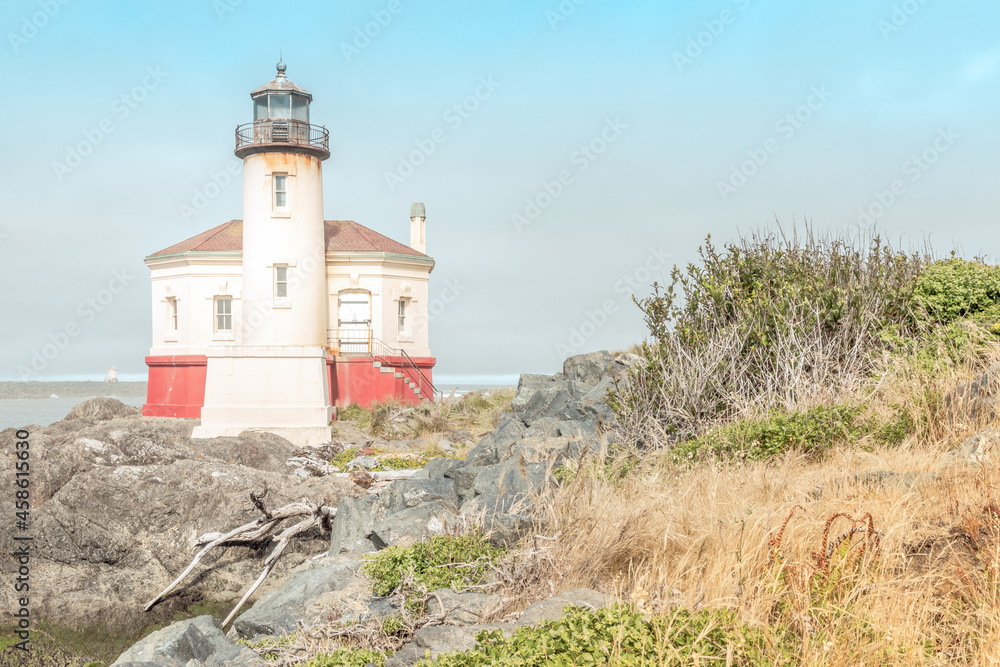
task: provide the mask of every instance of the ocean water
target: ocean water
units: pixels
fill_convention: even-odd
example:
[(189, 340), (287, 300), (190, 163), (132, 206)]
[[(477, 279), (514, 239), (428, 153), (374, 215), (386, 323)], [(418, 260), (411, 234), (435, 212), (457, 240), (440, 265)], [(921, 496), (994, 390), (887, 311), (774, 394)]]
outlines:
[[(8, 428), (20, 428), (27, 425), (48, 425), (65, 417), (73, 407), (87, 400), (86, 397), (61, 398), (41, 399), (18, 399), (0, 400), (0, 430)], [(124, 404), (141, 407), (145, 401), (145, 396), (129, 396), (127, 397), (115, 397)]]
[[(0, 400), (0, 430), (8, 428), (20, 428), (27, 425), (48, 425), (65, 417), (74, 406), (87, 400), (86, 396), (66, 398), (60, 397), (43, 399), (20, 399)], [(495, 385), (481, 385), (462, 384), (450, 386), (436, 385), (447, 397), (453, 393), (458, 397), (472, 391), (488, 391), (500, 388)], [(145, 401), (144, 396), (131, 396), (127, 397), (113, 397), (128, 405), (141, 407)]]

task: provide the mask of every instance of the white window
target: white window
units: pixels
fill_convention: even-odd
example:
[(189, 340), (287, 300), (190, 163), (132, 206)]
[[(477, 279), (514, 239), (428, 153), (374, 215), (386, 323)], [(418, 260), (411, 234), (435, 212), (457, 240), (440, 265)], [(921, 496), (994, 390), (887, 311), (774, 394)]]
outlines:
[(172, 334), (176, 334), (178, 330), (178, 306), (177, 299), (173, 297), (167, 299), (168, 313), (168, 332)]
[(279, 209), (287, 209), (287, 174), (281, 173), (276, 173), (273, 175), (274, 187), (274, 208)]
[(275, 273), (275, 284), (274, 291), (276, 299), (286, 299), (288, 296), (288, 267), (283, 265), (278, 265), (274, 267)]
[(232, 321), (232, 298), (228, 296), (223, 297), (216, 297), (215, 302), (216, 328), (216, 332), (230, 332), (233, 330)]
[(404, 299), (400, 299), (398, 302), (398, 331), (400, 334), (404, 334), (408, 332), (408, 321), (407, 312), (408, 300)]

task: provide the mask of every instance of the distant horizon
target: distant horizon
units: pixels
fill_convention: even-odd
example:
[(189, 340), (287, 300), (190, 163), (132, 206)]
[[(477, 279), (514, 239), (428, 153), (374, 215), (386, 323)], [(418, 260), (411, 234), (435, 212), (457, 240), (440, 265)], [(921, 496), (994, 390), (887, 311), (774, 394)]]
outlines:
[[(471, 374), (467, 375), (457, 374), (447, 374), (434, 376), (434, 384), (441, 391), (449, 390), (455, 386), (472, 386), (497, 387), (516, 386), (521, 374)], [(0, 378), (0, 382), (103, 382), (105, 376), (85, 374), (33, 378), (29, 380), (20, 380), (16, 378)], [(133, 373), (124, 374), (119, 373), (118, 382), (146, 382), (148, 377), (144, 374)]]

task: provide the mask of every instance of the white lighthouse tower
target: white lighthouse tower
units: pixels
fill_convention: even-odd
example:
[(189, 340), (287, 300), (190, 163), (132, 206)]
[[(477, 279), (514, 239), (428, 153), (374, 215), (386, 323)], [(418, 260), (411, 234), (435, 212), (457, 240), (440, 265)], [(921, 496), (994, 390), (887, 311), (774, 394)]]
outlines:
[(235, 155), (244, 161), (243, 206), (242, 294), (215, 301), (217, 328), (224, 331), (230, 321), (236, 328), (232, 344), (214, 344), (208, 348), (204, 406), (201, 412), (202, 423), (192, 435), (197, 438), (236, 435), (247, 429), (274, 432), (301, 446), (329, 442), (332, 413), (327, 343), (329, 314), (325, 230), (323, 211), (322, 162), (330, 156), (327, 129), (310, 124), (311, 94), (286, 79), (284, 62), (278, 62), (276, 78), (251, 93), (254, 121), (237, 127)]

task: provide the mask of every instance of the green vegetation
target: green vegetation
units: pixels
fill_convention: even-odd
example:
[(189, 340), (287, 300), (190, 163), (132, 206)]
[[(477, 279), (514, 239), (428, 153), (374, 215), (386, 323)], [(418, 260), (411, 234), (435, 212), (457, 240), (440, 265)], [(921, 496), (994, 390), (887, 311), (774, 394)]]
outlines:
[(481, 533), (471, 533), (463, 536), (437, 536), (409, 547), (390, 547), (372, 555), (366, 556), (361, 570), (372, 580), (372, 593), (377, 596), (387, 596), (403, 586), (407, 598), (414, 594), (445, 588), (460, 590), (484, 582), (489, 571), (489, 565), (501, 555), (501, 551), (491, 546)]
[(668, 615), (648, 618), (619, 604), (610, 608), (594, 611), (586, 608), (566, 607), (560, 620), (547, 621), (536, 627), (521, 627), (508, 639), (500, 630), (480, 633), (477, 637), (478, 645), (475, 650), (445, 654), (433, 660), (425, 659), (416, 663), (421, 667), (476, 667), (488, 665), (528, 667), (585, 665), (656, 666), (684, 666), (698, 664), (778, 665), (795, 663), (793, 636), (780, 628), (756, 629), (744, 625), (731, 613), (721, 610), (706, 610), (694, 613), (679, 608)]
[(916, 281), (915, 292), (917, 302), (929, 318), (937, 322), (946, 324), (962, 317), (981, 314), (995, 309), (1000, 302), (1000, 266), (987, 265), (979, 260), (971, 261), (953, 257), (928, 265)]
[[(805, 236), (757, 233), (717, 250), (709, 238), (699, 251), (701, 262), (674, 269), (669, 286), (653, 285), (653, 295), (637, 301), (651, 337), (638, 351), (643, 361), (610, 391), (609, 400), (618, 417), (624, 448), (676, 447), (676, 459), (690, 460), (704, 454), (761, 460), (790, 449), (816, 453), (835, 443), (854, 443), (867, 436), (874, 443), (896, 444), (933, 418), (940, 396), (915, 396), (889, 418), (862, 418), (867, 409), (854, 398), (864, 386), (874, 391), (887, 368), (908, 364), (928, 381), (977, 357), (1000, 332), (1000, 267), (956, 258), (934, 261), (926, 254), (902, 253), (875, 236), (859, 243), (842, 238), (818, 238), (808, 231)], [(824, 404), (804, 411), (794, 406)]]
[(802, 411), (773, 410), (766, 419), (742, 420), (712, 429), (700, 437), (677, 444), (671, 452), (675, 460), (691, 460), (705, 456), (760, 460), (789, 451), (804, 453), (817, 453), (837, 443), (853, 443), (868, 435), (878, 444), (897, 445), (915, 431), (914, 420), (898, 407), (894, 418), (882, 420), (875, 416), (863, 418), (865, 406), (838, 406), (818, 406)]
[(389, 452), (373, 449), (364, 454), (360, 448), (354, 447), (348, 447), (342, 452), (338, 454), (331, 460), (330, 464), (344, 470), (353, 459), (359, 456), (363, 456), (379, 460), (379, 465), (372, 470), (378, 471), (391, 470), (405, 470), (422, 468), (432, 458), (422, 453), (416, 456), (407, 456), (394, 452)]
[(364, 667), (370, 663), (380, 667), (384, 665), (388, 657), (384, 652), (370, 650), (345, 648), (331, 653), (321, 653), (308, 662), (300, 663), (300, 667)]

